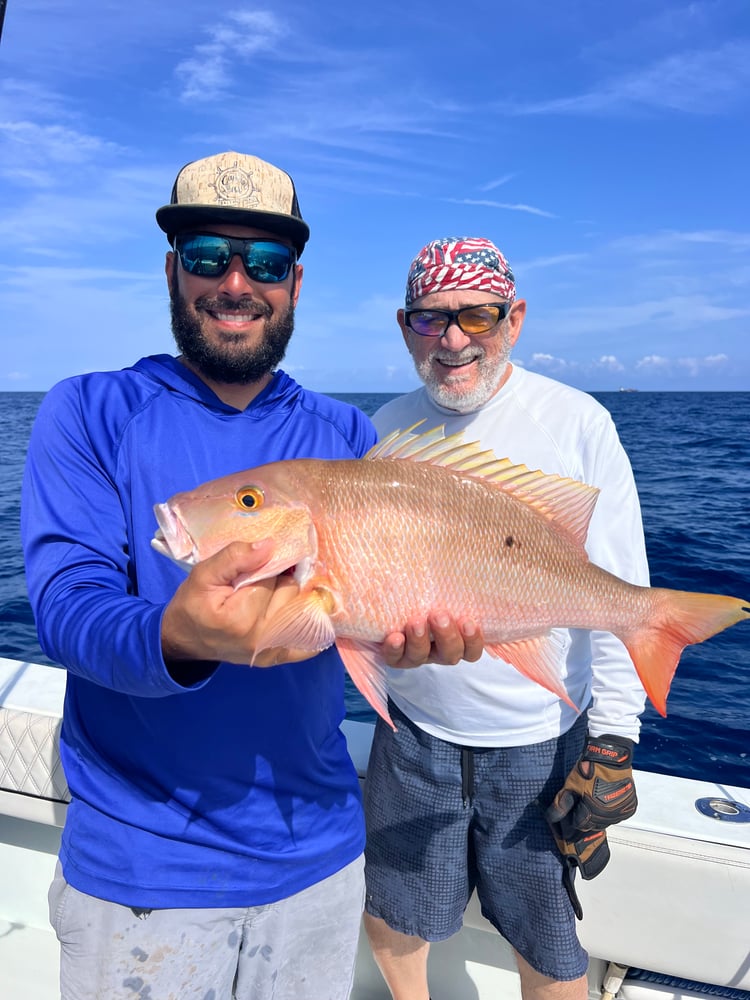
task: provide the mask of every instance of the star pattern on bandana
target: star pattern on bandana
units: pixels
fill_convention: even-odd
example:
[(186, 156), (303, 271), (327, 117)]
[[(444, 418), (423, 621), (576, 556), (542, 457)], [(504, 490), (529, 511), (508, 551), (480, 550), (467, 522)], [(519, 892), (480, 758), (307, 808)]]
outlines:
[(495, 245), (485, 238), (473, 237), (437, 239), (425, 246), (412, 263), (407, 281), (406, 300), (407, 305), (424, 295), (434, 292), (463, 288), (491, 291), (511, 301), (515, 298), (515, 279), (507, 261)]

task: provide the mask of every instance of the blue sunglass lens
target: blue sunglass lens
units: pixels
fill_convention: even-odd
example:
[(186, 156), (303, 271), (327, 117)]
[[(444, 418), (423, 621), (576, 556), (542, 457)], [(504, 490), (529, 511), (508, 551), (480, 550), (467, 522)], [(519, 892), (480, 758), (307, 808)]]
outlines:
[(225, 240), (215, 240), (204, 237), (196, 237), (177, 242), (177, 248), (183, 268), (190, 273), (202, 276), (214, 276), (219, 275), (225, 271), (229, 263), (231, 249)]
[(191, 274), (204, 277), (218, 277), (225, 273), (234, 254), (240, 254), (249, 277), (253, 280), (266, 283), (274, 283), (284, 280), (288, 275), (294, 259), (293, 251), (285, 245), (274, 241), (237, 239), (226, 237), (206, 235), (197, 235), (177, 240), (176, 248), (183, 268)]
[(289, 272), (293, 258), (292, 250), (285, 245), (267, 241), (258, 241), (247, 245), (243, 258), (245, 266), (251, 279), (263, 282), (277, 282), (285, 279)]

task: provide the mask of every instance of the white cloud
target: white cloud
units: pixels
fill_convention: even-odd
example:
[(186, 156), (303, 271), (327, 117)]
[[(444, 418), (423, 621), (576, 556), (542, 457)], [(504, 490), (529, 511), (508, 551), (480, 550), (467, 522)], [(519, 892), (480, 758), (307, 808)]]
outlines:
[(555, 356), (548, 353), (538, 352), (534, 352), (531, 358), (531, 365), (542, 369), (559, 372), (568, 370), (576, 364)]
[[(116, 143), (60, 125), (44, 125), (29, 121), (0, 122), (0, 143), (4, 152), (3, 173), (17, 180), (19, 176), (17, 167), (21, 166), (21, 176), (34, 182), (46, 186), (50, 183), (53, 165), (88, 162), (104, 154), (110, 155), (122, 150)], [(45, 163), (46, 169), (23, 169), (23, 165)]]
[(636, 362), (636, 368), (647, 370), (663, 370), (671, 368), (672, 363), (670, 359), (657, 355), (649, 355)]
[(484, 191), (489, 191), (504, 185), (514, 178), (514, 174), (507, 174), (479, 186), (479, 190)]
[(0, 118), (4, 123), (8, 120), (41, 117), (58, 122), (62, 119), (70, 120), (70, 111), (66, 109), (66, 104), (57, 93), (37, 81), (10, 77), (0, 80)]
[(697, 231), (663, 230), (650, 234), (645, 234), (623, 237), (610, 242), (611, 249), (641, 254), (659, 254), (670, 253), (691, 249), (697, 246), (709, 245), (723, 247), (731, 251), (742, 251), (750, 249), (750, 233), (716, 229)]
[[(579, 380), (588, 381), (597, 380), (604, 376), (621, 375), (629, 371), (645, 376), (658, 376), (669, 379), (680, 376), (697, 379), (703, 376), (726, 372), (730, 357), (724, 354), (702, 357), (670, 357), (654, 354), (643, 357), (631, 365), (625, 364), (613, 355), (603, 355), (596, 359), (575, 359), (565, 358), (545, 352), (534, 352), (527, 367), (566, 380), (574, 381)], [(514, 363), (523, 366), (523, 362), (514, 357)]]
[(625, 370), (625, 366), (613, 355), (604, 355), (593, 363), (593, 367), (601, 370), (605, 370), (611, 372), (621, 372)]
[(557, 218), (554, 214), (548, 211), (529, 205), (521, 203), (505, 203), (488, 200), (482, 200), (466, 198), (462, 199), (452, 198), (445, 198), (444, 200), (448, 202), (472, 206), (485, 207), (529, 213), (537, 216), (549, 218)]
[(177, 65), (175, 73), (183, 82), (182, 99), (186, 101), (212, 101), (229, 87), (234, 73), (241, 68), (237, 63), (245, 63), (258, 53), (275, 51), (278, 43), (287, 33), (286, 25), (270, 10), (248, 11), (237, 10), (224, 13), (224, 21), (219, 26), (205, 28), (210, 40), (196, 45), (193, 55)]
[(601, 372), (617, 373), (625, 371), (625, 366), (613, 355), (604, 355), (592, 360), (574, 360), (566, 359), (543, 352), (532, 353), (531, 366), (542, 369), (559, 373), (570, 372), (590, 373)]
[(642, 358), (636, 362), (635, 368), (646, 373), (655, 372), (662, 374), (668, 374), (683, 373), (695, 378), (708, 371), (723, 370), (729, 363), (729, 357), (725, 354), (718, 354), (701, 357), (685, 357), (669, 358), (659, 355), (650, 355)]
[(750, 41), (729, 41), (714, 50), (694, 50), (668, 56), (649, 66), (606, 82), (600, 88), (577, 95), (515, 107), (515, 114), (596, 114), (637, 107), (675, 110), (688, 114), (715, 114), (746, 100), (750, 78)]
[(587, 259), (590, 255), (582, 253), (573, 253), (569, 254), (561, 254), (545, 257), (536, 258), (528, 261), (524, 261), (517, 265), (514, 270), (525, 273), (538, 268), (552, 268), (569, 263), (578, 262)]
[[(674, 295), (637, 301), (617, 301), (612, 298), (608, 304), (591, 306), (576, 305), (574, 301), (568, 302), (563, 313), (553, 301), (546, 317), (541, 311), (533, 319), (542, 330), (549, 329), (549, 336), (587, 336), (593, 334), (613, 338), (633, 329), (649, 330), (651, 336), (684, 336), (692, 332), (705, 332), (711, 325), (750, 317), (750, 306), (721, 305), (708, 295)], [(579, 288), (578, 295), (584, 294)]]
[[(167, 200), (173, 174), (164, 175), (158, 167), (130, 168), (123, 157), (117, 168), (107, 168), (100, 157), (98, 162), (49, 169), (48, 173), (38, 179), (32, 194), (8, 207), (0, 218), (0, 231), (42, 256), (48, 254), (58, 260), (82, 259), (95, 246), (117, 247), (124, 260), (129, 252), (125, 244), (129, 238), (141, 236), (158, 239), (154, 218), (155, 207)], [(166, 242), (149, 244), (149, 254), (155, 249), (166, 249)]]

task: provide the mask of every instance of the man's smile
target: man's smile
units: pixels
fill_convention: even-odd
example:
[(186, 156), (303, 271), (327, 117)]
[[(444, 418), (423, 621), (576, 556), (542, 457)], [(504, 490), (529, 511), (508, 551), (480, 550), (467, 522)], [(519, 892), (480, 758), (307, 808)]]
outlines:
[(248, 312), (215, 312), (211, 310), (205, 310), (215, 320), (236, 325), (243, 325), (254, 321), (263, 317), (260, 314)]
[(456, 372), (460, 369), (464, 369), (468, 368), (475, 363), (481, 360), (483, 354), (474, 350), (470, 350), (456, 354), (434, 354), (433, 361), (439, 366)]
[(201, 312), (217, 323), (225, 324), (234, 328), (250, 325), (261, 319), (266, 319), (272, 311), (259, 303), (248, 301), (233, 303), (226, 301), (220, 301), (208, 299), (198, 299), (195, 304), (196, 311)]

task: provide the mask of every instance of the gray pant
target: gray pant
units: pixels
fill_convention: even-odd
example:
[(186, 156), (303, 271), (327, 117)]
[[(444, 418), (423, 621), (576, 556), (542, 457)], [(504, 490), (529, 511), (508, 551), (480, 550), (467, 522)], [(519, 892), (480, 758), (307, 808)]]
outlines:
[(87, 896), (66, 883), (59, 864), (49, 892), (50, 919), (61, 945), (61, 1000), (296, 1000), (347, 1000), (351, 992), (364, 894), (362, 857), (332, 876), (278, 903), (247, 908), (139, 910)]

